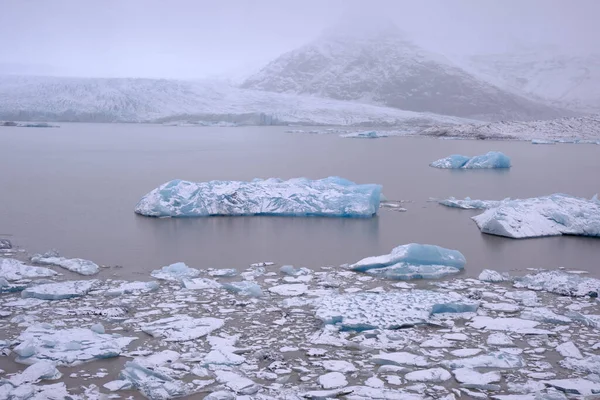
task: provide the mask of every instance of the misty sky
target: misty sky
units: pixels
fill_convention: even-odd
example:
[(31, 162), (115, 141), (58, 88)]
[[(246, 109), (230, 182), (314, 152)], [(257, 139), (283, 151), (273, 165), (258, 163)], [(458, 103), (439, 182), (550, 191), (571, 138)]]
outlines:
[(383, 14), (389, 18), (418, 43), (432, 50), (456, 54), (507, 51), (519, 46), (554, 44), (568, 51), (600, 53), (600, 22), (600, 0), (269, 0), (0, 0), (0, 72), (95, 76), (161, 77), (191, 79), (218, 76), (237, 76), (257, 68), (282, 53), (316, 38), (324, 30), (342, 19), (370, 23)]

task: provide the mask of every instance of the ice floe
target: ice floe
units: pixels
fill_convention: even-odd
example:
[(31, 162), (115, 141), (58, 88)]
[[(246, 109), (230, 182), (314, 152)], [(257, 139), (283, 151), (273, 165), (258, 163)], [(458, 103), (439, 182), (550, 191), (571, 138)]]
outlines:
[(77, 258), (70, 259), (60, 256), (58, 252), (55, 251), (51, 251), (43, 254), (37, 254), (31, 257), (31, 261), (38, 264), (47, 265), (55, 265), (76, 273), (87, 276), (97, 274), (99, 271), (99, 266), (95, 263), (88, 260)]
[(330, 177), (319, 180), (311, 180), (303, 178), (292, 179), (285, 181), (278, 179), (256, 180), (250, 182), (230, 181), (215, 181), (196, 183), (179, 180), (170, 181), (153, 190), (142, 198), (135, 208), (135, 213), (155, 217), (199, 217), (215, 215), (225, 215), (229, 216), (244, 215), (320, 216), (343, 217), (371, 217), (376, 214), (380, 203), (381, 185), (367, 184), (360, 185), (338, 177)]
[(185, 263), (179, 262), (166, 266), (162, 267), (161, 269), (152, 271), (151, 276), (157, 279), (165, 280), (170, 281), (181, 281), (185, 279), (191, 279), (197, 277), (200, 273), (200, 271), (196, 269), (188, 267)]
[(446, 370), (442, 368), (437, 367), (428, 369), (413, 371), (408, 373), (404, 376), (407, 381), (416, 382), (443, 382), (451, 379), (452, 375)]
[(483, 155), (471, 157), (460, 155), (454, 155), (435, 161), (430, 164), (431, 167), (446, 169), (487, 169), (510, 168), (511, 164), (510, 158), (501, 152), (491, 151)]
[(300, 283), (294, 284), (283, 284), (270, 287), (269, 290), (271, 292), (283, 296), (298, 296), (306, 293), (308, 289), (307, 285)]
[(224, 320), (210, 317), (200, 318), (194, 318), (187, 315), (178, 315), (161, 319), (140, 325), (142, 331), (154, 337), (159, 337), (168, 342), (188, 341), (202, 337), (223, 326)]
[(343, 134), (340, 135), (340, 137), (347, 138), (363, 138), (368, 139), (381, 138), (390, 136), (390, 134), (384, 131), (364, 131), (360, 132), (355, 132)]
[(544, 291), (550, 292), (566, 296), (585, 296), (598, 297), (600, 290), (600, 280), (595, 278), (583, 277), (575, 274), (558, 271), (544, 271), (533, 274), (530, 274), (515, 280), (514, 286), (520, 288), (525, 288), (533, 290)]
[(511, 279), (508, 273), (501, 273), (493, 270), (485, 269), (479, 274), (478, 278), (479, 280), (487, 282), (502, 282), (511, 280)]
[(29, 327), (19, 335), (17, 339), (18, 345), (12, 349), (18, 356), (15, 361), (26, 364), (34, 364), (41, 361), (50, 361), (58, 365), (77, 365), (94, 359), (109, 358), (118, 356), (128, 344), (138, 337), (125, 337), (115, 334), (99, 334), (87, 328), (80, 328), (60, 329), (48, 324), (41, 324)]
[(246, 281), (241, 281), (239, 282), (231, 282), (222, 284), (222, 288), (231, 292), (236, 293), (242, 295), (256, 297), (261, 297), (264, 295), (260, 286), (254, 282)]
[(452, 371), (456, 380), (461, 383), (470, 384), (479, 384), (483, 385), (487, 384), (500, 382), (501, 378), (501, 374), (497, 371), (493, 371), (485, 373), (481, 373), (473, 369), (469, 368), (457, 368)]
[(481, 231), (485, 233), (513, 238), (522, 238), (565, 235), (594, 236), (600, 236), (600, 203), (594, 201), (562, 194), (555, 194), (548, 196), (525, 199), (506, 199), (502, 201), (462, 200), (450, 199), (439, 201), (440, 204), (452, 207), (486, 209), (482, 214), (472, 217)]
[(119, 296), (124, 294), (137, 293), (142, 293), (154, 291), (158, 289), (159, 285), (157, 282), (152, 281), (148, 282), (125, 282), (121, 283), (114, 287), (109, 289), (105, 293), (105, 295), (110, 296)]
[(82, 280), (78, 281), (68, 281), (42, 284), (29, 287), (23, 290), (21, 294), (23, 298), (35, 298), (45, 300), (60, 300), (83, 296), (93, 289), (99, 282), (98, 280)]
[(350, 265), (350, 269), (388, 278), (405, 280), (423, 278), (438, 278), (446, 275), (460, 272), (466, 263), (466, 259), (459, 251), (447, 249), (433, 245), (413, 244), (402, 245), (395, 248), (387, 255), (368, 257)]
[(440, 363), (453, 369), (462, 368), (505, 368), (509, 369), (514, 368), (520, 368), (525, 366), (525, 362), (521, 356), (501, 351), (497, 351), (495, 352), (490, 352), (484, 355), (479, 355), (472, 357), (466, 357), (453, 360), (445, 360)]
[(51, 277), (58, 274), (56, 272), (50, 269), (42, 267), (38, 267), (27, 265), (20, 261), (8, 258), (0, 258), (0, 278), (4, 278), (8, 281), (16, 281), (24, 279), (29, 279)]
[(577, 394), (581, 395), (588, 396), (596, 394), (600, 394), (600, 383), (591, 381), (586, 379), (578, 378), (573, 378), (571, 379), (562, 379), (545, 381), (544, 383), (549, 386), (553, 387), (563, 392), (570, 394)]

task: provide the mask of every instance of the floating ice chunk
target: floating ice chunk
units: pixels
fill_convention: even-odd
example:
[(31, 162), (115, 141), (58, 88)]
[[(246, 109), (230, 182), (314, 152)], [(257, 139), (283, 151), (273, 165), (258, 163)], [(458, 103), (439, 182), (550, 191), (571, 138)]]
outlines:
[(328, 371), (335, 372), (340, 372), (344, 373), (355, 372), (356, 368), (351, 362), (340, 360), (327, 360), (323, 362), (323, 368)]
[(342, 217), (371, 217), (377, 213), (380, 201), (381, 186), (373, 184), (360, 185), (338, 177), (330, 177), (319, 180), (311, 180), (300, 178), (283, 181), (278, 179), (256, 180), (251, 182), (229, 181), (214, 181), (199, 183), (176, 180), (165, 183), (143, 197), (135, 208), (135, 213), (155, 217), (202, 217), (216, 215), (238, 216), (243, 215), (319, 216)]
[(187, 315), (178, 315), (147, 323), (142, 324), (140, 327), (142, 331), (154, 337), (159, 337), (168, 342), (176, 342), (192, 340), (206, 335), (217, 329), (221, 328), (225, 322), (221, 319), (209, 317), (199, 318), (194, 318)]
[(255, 383), (251, 380), (247, 378), (230, 371), (219, 370), (215, 372), (218, 381), (237, 393), (241, 394), (250, 395), (256, 393), (261, 387)]
[(516, 318), (493, 318), (486, 316), (476, 316), (467, 324), (476, 329), (482, 329), (514, 332), (524, 334), (553, 334), (552, 332), (535, 328), (540, 322)]
[(26, 265), (22, 262), (14, 259), (6, 258), (0, 258), (0, 278), (4, 278), (8, 281), (15, 281), (23, 279), (29, 279), (47, 277), (55, 276), (57, 273), (51, 269)]
[[(169, 369), (163, 367), (166, 363), (174, 361), (179, 357), (178, 353), (171, 351), (164, 351), (145, 358), (140, 358), (127, 362), (120, 374), (120, 380), (130, 382), (131, 386), (135, 387), (146, 397), (152, 400), (164, 400), (184, 396), (190, 393), (190, 387), (184, 383), (175, 379), (168, 375)], [(124, 384), (123, 389), (128, 387)]]
[(593, 382), (585, 379), (579, 378), (573, 378), (571, 379), (564, 379), (544, 381), (546, 385), (553, 387), (563, 392), (570, 394), (577, 394), (587, 396), (595, 394), (600, 394), (600, 383)]
[(99, 266), (93, 262), (88, 260), (77, 258), (69, 259), (64, 257), (60, 257), (57, 251), (53, 251), (43, 254), (37, 254), (31, 257), (32, 262), (44, 265), (56, 265), (76, 273), (87, 276), (97, 274), (99, 271)]
[(151, 276), (157, 279), (172, 281), (181, 281), (185, 279), (191, 279), (197, 277), (200, 273), (200, 271), (196, 269), (188, 267), (184, 262), (180, 262), (169, 265), (161, 268), (161, 269), (152, 271)]
[(522, 304), (526, 306), (532, 307), (538, 305), (538, 298), (536, 293), (528, 291), (517, 291), (513, 292), (507, 292), (503, 295), (510, 299), (517, 301)]
[(511, 279), (508, 273), (501, 273), (493, 270), (485, 269), (480, 273), (480, 274), (478, 278), (479, 280), (487, 282), (502, 282), (511, 280)]
[(532, 139), (531, 142), (531, 144), (548, 144), (552, 145), (556, 144), (556, 142), (552, 140), (542, 139)]
[(18, 283), (12, 284), (8, 282), (9, 281), (4, 278), (0, 277), (0, 293), (12, 292), (16, 292), (21, 291), (28, 287), (28, 284), (24, 283)]
[(565, 235), (594, 236), (600, 236), (600, 204), (593, 201), (561, 194), (554, 194), (549, 196), (526, 199), (507, 200), (500, 202), (497, 206), (489, 208), (481, 214), (472, 218), (483, 233), (515, 238), (522, 238)]
[(145, 282), (141, 282), (137, 281), (135, 282), (126, 282), (122, 283), (118, 286), (110, 289), (105, 292), (105, 295), (110, 296), (119, 296), (124, 294), (139, 293), (143, 293), (153, 291), (158, 289), (159, 285), (156, 281)]
[(583, 314), (576, 312), (566, 312), (567, 316), (573, 320), (579, 321), (580, 322), (588, 326), (590, 326), (596, 328), (600, 328), (600, 315), (584, 314)]
[(522, 311), (520, 315), (521, 318), (540, 322), (544, 323), (557, 324), (568, 324), (572, 322), (570, 318), (555, 313), (549, 309), (544, 307), (537, 307)]
[(0, 380), (0, 398), (14, 400), (42, 400), (77, 399), (78, 397), (69, 395), (64, 382), (48, 385), (39, 385), (27, 384), (16, 387), (14, 387), (9, 383), (4, 383)]
[(566, 296), (588, 296), (597, 297), (600, 292), (600, 280), (595, 278), (583, 277), (579, 275), (557, 271), (546, 271), (528, 275), (515, 280), (514, 286), (520, 288), (527, 288), (533, 290), (539, 290), (546, 291)]
[(438, 367), (434, 368), (410, 372), (405, 375), (405, 379), (409, 381), (416, 382), (435, 382), (433, 383), (443, 382), (451, 379), (452, 375), (446, 370), (442, 368)]
[(339, 372), (330, 372), (323, 375), (318, 378), (319, 384), (325, 389), (334, 389), (343, 387), (348, 385), (348, 382), (343, 374)]
[(105, 333), (105, 329), (103, 325), (99, 323), (95, 323), (97, 324), (94, 324), (89, 328), (93, 331), (100, 334), (104, 334)]
[(322, 298), (318, 304), (315, 315), (326, 324), (340, 324), (340, 329), (355, 330), (364, 330), (380, 328), (387, 329), (392, 329), (419, 324), (427, 323), (431, 315), (435, 313), (450, 313), (473, 312), (477, 310), (479, 303), (452, 292), (441, 292), (425, 290), (411, 290), (407, 291), (387, 292), (380, 293), (363, 292), (344, 294), (333, 294)]
[(490, 151), (487, 154), (471, 157), (459, 155), (453, 155), (433, 162), (429, 165), (436, 168), (449, 169), (487, 169), (510, 168), (511, 164), (510, 158), (501, 152)]
[(218, 348), (211, 351), (204, 357), (203, 361), (203, 365), (207, 366), (210, 365), (239, 365), (245, 362), (245, 357), (236, 354), (226, 349), (220, 349)]
[(240, 282), (235, 282), (225, 283), (221, 285), (222, 288), (231, 292), (236, 293), (243, 295), (255, 297), (262, 297), (263, 293), (261, 287), (257, 284), (253, 282), (247, 281), (242, 281)]
[(511, 303), (494, 303), (484, 302), (481, 306), (482, 308), (494, 311), (501, 312), (513, 313), (518, 311), (522, 308), (519, 305)]
[(219, 391), (213, 392), (204, 397), (204, 400), (235, 400), (236, 396), (232, 393), (228, 391)]
[[(309, 399), (318, 400), (325, 400), (339, 397), (340, 396), (351, 394), (355, 392), (354, 388), (339, 388), (341, 389), (325, 390), (318, 390), (301, 393), (301, 397)], [(370, 398), (369, 396), (364, 398)]]
[(420, 347), (425, 348), (445, 348), (454, 347), (454, 342), (444, 339), (437, 337), (435, 338), (429, 339), (422, 342), (421, 341)]
[(354, 132), (346, 134), (341, 134), (340, 137), (345, 138), (361, 138), (370, 139), (381, 138), (390, 136), (389, 134), (385, 132), (373, 131), (364, 131), (362, 132)]
[(250, 267), (263, 267), (275, 265), (275, 262), (267, 261), (263, 262), (254, 263), (250, 264)]
[(35, 298), (45, 300), (59, 300), (84, 296), (98, 284), (99, 280), (83, 280), (79, 281), (68, 281), (38, 285), (26, 288), (21, 294), (23, 298)]
[(466, 334), (462, 333), (447, 333), (442, 336), (444, 340), (445, 339), (455, 341), (466, 341), (468, 340), (468, 336)]
[(451, 360), (443, 360), (441, 364), (453, 369), (460, 368), (520, 368), (526, 365), (522, 358), (520, 356), (501, 351), (489, 352), (488, 354)]
[(451, 354), (457, 357), (468, 357), (473, 356), (480, 353), (483, 349), (475, 348), (466, 348), (464, 349), (459, 349), (451, 351), (450, 354)]
[(296, 277), (303, 275), (308, 275), (312, 273), (310, 272), (313, 272), (306, 268), (300, 268), (298, 269), (291, 265), (285, 265), (280, 268), (280, 272), (283, 274)]
[(463, 269), (466, 263), (466, 259), (460, 252), (433, 245), (426, 245), (414, 244), (402, 245), (394, 248), (390, 254), (365, 258), (350, 266), (351, 270), (366, 272), (394, 279), (437, 278), (452, 273), (456, 273)]
[(235, 269), (209, 269), (208, 272), (209, 275), (215, 277), (232, 277), (238, 275), (238, 271)]
[(89, 329), (83, 328), (57, 329), (48, 324), (42, 324), (29, 327), (17, 338), (18, 345), (13, 350), (18, 356), (14, 361), (25, 364), (32, 364), (45, 360), (54, 362), (58, 365), (65, 365), (70, 366), (101, 358), (109, 358), (119, 356), (122, 351), (129, 343), (138, 338), (134, 337), (125, 337), (115, 334), (99, 334)]
[(485, 373), (480, 373), (470, 368), (459, 368), (452, 371), (457, 381), (464, 384), (488, 384), (493, 383), (500, 382), (501, 378), (501, 374), (497, 371), (493, 371)]
[(39, 361), (26, 368), (22, 373), (11, 376), (8, 380), (14, 387), (17, 387), (26, 384), (36, 383), (42, 380), (52, 380), (59, 379), (62, 375), (56, 368), (55, 363), (48, 361)]
[(497, 346), (508, 346), (513, 345), (513, 342), (511, 338), (505, 334), (500, 332), (496, 332), (489, 335), (487, 339), (487, 343), (488, 345)]
[(462, 200), (451, 197), (450, 198), (438, 201), (439, 204), (449, 207), (453, 208), (468, 209), (486, 209), (490, 208), (497, 207), (501, 204), (501, 201), (491, 201), (477, 200), (473, 200), (468, 197)]
[(389, 365), (408, 366), (425, 367), (429, 365), (428, 361), (425, 357), (406, 352), (396, 352), (390, 353), (380, 352), (379, 354), (372, 357), (372, 361), (376, 364), (381, 365)]
[(132, 384), (129, 380), (113, 380), (115, 381), (111, 381), (104, 384), (103, 387), (111, 391), (126, 390), (131, 389), (133, 385)]
[(186, 289), (194, 290), (215, 289), (221, 288), (222, 285), (218, 282), (214, 280), (205, 278), (197, 278), (193, 279), (185, 279), (181, 282)]
[(583, 356), (579, 350), (572, 341), (568, 341), (570, 342), (565, 342), (561, 344), (556, 347), (556, 351), (564, 357), (568, 357), (577, 359), (581, 359), (585, 358)]
[(12, 249), (12, 244), (10, 240), (6, 239), (0, 239), (0, 250), (8, 250)]
[(268, 290), (273, 293), (283, 296), (299, 296), (304, 294), (308, 291), (308, 286), (304, 284), (280, 284), (282, 285), (277, 285), (269, 288)]
[(600, 355), (591, 355), (582, 359), (570, 358), (566, 358), (559, 363), (565, 368), (570, 369), (581, 372), (592, 373), (598, 373), (600, 370)]

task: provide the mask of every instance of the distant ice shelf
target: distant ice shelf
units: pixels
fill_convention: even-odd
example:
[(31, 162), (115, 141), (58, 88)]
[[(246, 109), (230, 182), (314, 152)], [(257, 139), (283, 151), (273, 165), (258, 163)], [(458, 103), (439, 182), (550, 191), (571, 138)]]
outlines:
[(142, 198), (135, 208), (135, 212), (142, 215), (154, 217), (195, 217), (261, 215), (299, 216), (356, 217), (371, 217), (376, 214), (380, 204), (381, 186), (376, 184), (358, 184), (339, 177), (331, 177), (318, 180), (298, 178), (285, 181), (278, 179), (254, 180), (250, 182), (234, 181), (213, 181), (198, 183), (179, 180), (170, 181), (153, 190)]
[(483, 233), (514, 238), (523, 238), (566, 235), (591, 236), (600, 236), (600, 203), (596, 196), (589, 200), (562, 194), (555, 194), (548, 196), (525, 199), (494, 201), (472, 200), (468, 198), (461, 200), (450, 198), (439, 202), (440, 204), (451, 207), (467, 209), (485, 209), (483, 213), (472, 218)]
[(511, 164), (510, 158), (501, 152), (491, 151), (485, 154), (472, 157), (460, 155), (452, 155), (433, 162), (429, 166), (442, 169), (495, 169), (510, 168)]

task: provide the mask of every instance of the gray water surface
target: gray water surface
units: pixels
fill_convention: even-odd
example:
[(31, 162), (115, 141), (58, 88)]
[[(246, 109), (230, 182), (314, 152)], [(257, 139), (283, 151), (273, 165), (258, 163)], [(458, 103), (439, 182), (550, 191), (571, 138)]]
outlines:
[[(0, 127), (0, 234), (31, 253), (56, 248), (65, 256), (87, 258), (104, 265), (124, 267), (104, 270), (101, 274), (137, 279), (148, 277), (149, 271), (180, 260), (197, 268), (245, 268), (250, 262), (267, 261), (314, 268), (353, 262), (367, 256), (387, 253), (395, 246), (412, 242), (434, 244), (459, 250), (467, 257), (466, 275), (475, 277), (484, 267), (506, 271), (563, 267), (587, 270), (600, 277), (600, 239), (567, 237), (515, 240), (481, 234), (470, 218), (480, 212), (443, 208), (427, 199), (453, 196), (486, 199), (540, 196), (560, 192), (588, 198), (600, 191), (600, 145), (532, 145), (526, 142), (443, 140), (425, 138), (345, 139), (336, 135), (290, 134), (282, 127), (213, 128), (123, 124), (64, 124), (58, 129)], [(246, 180), (271, 177), (288, 178), (298, 177), (319, 178), (336, 175), (361, 183), (380, 183), (388, 199), (405, 200), (406, 213), (383, 210), (373, 219), (257, 217), (221, 217), (194, 219), (153, 219), (134, 214), (133, 207), (143, 195), (164, 182), (177, 178), (195, 181), (215, 180)], [(454, 153), (477, 155), (492, 150), (503, 151), (513, 159), (511, 170), (463, 171), (438, 170), (427, 166), (432, 161)]]

